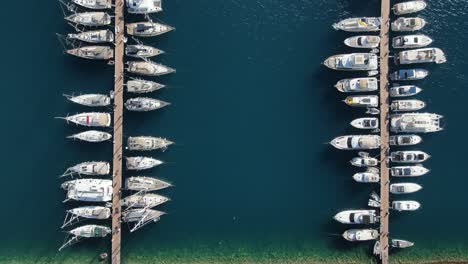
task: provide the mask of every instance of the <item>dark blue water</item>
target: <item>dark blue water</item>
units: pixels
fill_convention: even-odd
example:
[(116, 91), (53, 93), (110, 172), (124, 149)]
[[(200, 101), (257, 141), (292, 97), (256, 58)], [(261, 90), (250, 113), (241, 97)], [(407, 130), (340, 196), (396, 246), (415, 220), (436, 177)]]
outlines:
[[(337, 92), (332, 86), (336, 81), (349, 75), (329, 71), (319, 64), (329, 55), (351, 51), (341, 43), (349, 34), (334, 31), (330, 25), (337, 20), (351, 16), (379, 15), (378, 1), (314, 0), (279, 1), (275, 0), (241, 1), (171, 0), (164, 3), (165, 11), (157, 16), (161, 21), (177, 27), (176, 31), (146, 42), (168, 52), (156, 60), (178, 69), (176, 75), (156, 79), (170, 88), (151, 95), (174, 104), (156, 113), (125, 113), (125, 136), (145, 134), (168, 137), (178, 143), (167, 152), (152, 154), (169, 163), (145, 174), (173, 182), (177, 187), (161, 193), (172, 198), (171, 202), (159, 208), (170, 213), (158, 223), (133, 234), (124, 233), (123, 255), (127, 263), (153, 263), (164, 259), (170, 263), (238, 263), (246, 259), (252, 262), (315, 262), (348, 258), (365, 262), (372, 244), (350, 245), (337, 236), (347, 228), (331, 221), (331, 217), (340, 209), (365, 207), (369, 192), (378, 187), (354, 183), (350, 176), (357, 171), (346, 163), (354, 154), (337, 151), (325, 143), (336, 136), (360, 132), (350, 128), (348, 122), (364, 114), (361, 110), (351, 109), (340, 102), (345, 96)], [(5, 2), (1, 20), (7, 27), (1, 46), (3, 53), (1, 68), (3, 99), (1, 106), (4, 125), (0, 135), (4, 140), (1, 154), (3, 179), (0, 251), (0, 263), (94, 263), (96, 255), (108, 249), (109, 241), (89, 241), (60, 253), (56, 252), (64, 236), (59, 229), (67, 205), (61, 204), (64, 197), (57, 178), (65, 168), (81, 161), (111, 159), (111, 143), (92, 145), (69, 141), (64, 137), (81, 129), (52, 118), (89, 110), (66, 102), (61, 93), (107, 92), (113, 88), (113, 69), (103, 63), (94, 63), (65, 56), (53, 33), (70, 31), (56, 2), (28, 1)], [(391, 215), (390, 236), (416, 241), (416, 248), (394, 254), (395, 258), (468, 259), (468, 230), (463, 221), (468, 215), (466, 188), (468, 182), (464, 168), (466, 142), (463, 138), (466, 128), (464, 104), (467, 98), (465, 65), (468, 58), (463, 46), (468, 42), (466, 14), (467, 1), (432, 1), (420, 15), (430, 21), (423, 33), (435, 38), (434, 45), (445, 50), (448, 60), (447, 64), (426, 66), (432, 73), (427, 79), (418, 83), (425, 90), (419, 97), (428, 103), (427, 111), (445, 115), (446, 128), (442, 133), (424, 136), (424, 143), (416, 148), (429, 152), (433, 157), (426, 165), (432, 172), (417, 181), (425, 187), (421, 192), (404, 198), (419, 200), (424, 206), (419, 212)]]

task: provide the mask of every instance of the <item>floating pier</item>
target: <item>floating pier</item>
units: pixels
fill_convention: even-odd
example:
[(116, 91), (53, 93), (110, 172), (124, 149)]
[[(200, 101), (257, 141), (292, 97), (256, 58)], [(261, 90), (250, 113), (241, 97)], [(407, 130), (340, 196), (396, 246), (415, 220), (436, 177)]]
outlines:
[(113, 132), (114, 136), (113, 151), (113, 174), (112, 172), (113, 182), (112, 211), (112, 229), (111, 252), (111, 264), (121, 264), (121, 206), (120, 202), (121, 198), (122, 180), (122, 162), (123, 140), (123, 110), (124, 104), (123, 100), (124, 82), (124, 49), (125, 41), (124, 4), (124, 0), (115, 0), (115, 39), (114, 66), (115, 70), (114, 77), (114, 119)]
[(389, 96), (389, 83), (388, 79), (389, 71), (389, 47), (390, 43), (389, 39), (390, 25), (390, 0), (381, 0), (381, 17), (382, 21), (381, 25), (380, 36), (381, 40), (380, 45), (380, 124), (381, 128), (380, 133), (381, 138), (380, 161), (380, 219), (380, 256), (382, 264), (388, 264), (389, 252), (389, 218), (390, 214), (389, 209), (389, 190), (390, 182), (388, 156), (390, 152), (389, 141), (389, 105), (390, 101)]

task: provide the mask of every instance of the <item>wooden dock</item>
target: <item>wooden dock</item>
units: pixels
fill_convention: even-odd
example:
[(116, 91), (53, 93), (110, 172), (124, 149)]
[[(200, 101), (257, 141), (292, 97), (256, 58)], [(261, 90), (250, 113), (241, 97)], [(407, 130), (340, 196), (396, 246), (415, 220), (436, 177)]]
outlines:
[(381, 161), (380, 172), (381, 177), (380, 182), (380, 196), (381, 200), (380, 217), (380, 230), (381, 264), (388, 264), (389, 246), (389, 240), (388, 236), (389, 232), (389, 188), (390, 182), (389, 173), (388, 156), (390, 152), (389, 143), (389, 89), (389, 83), (388, 79), (389, 71), (389, 53), (390, 11), (390, 0), (381, 0), (381, 14), (382, 22), (380, 34), (381, 39), (380, 48), (380, 103), (381, 147), (380, 153)]
[(124, 71), (124, 40), (125, 36), (124, 9), (124, 0), (115, 0), (115, 46), (114, 59), (115, 63), (114, 88), (114, 122), (113, 127), (114, 131), (113, 136), (113, 187), (112, 210), (112, 231), (111, 254), (111, 264), (121, 264), (121, 211), (120, 198), (122, 183), (122, 172), (123, 128), (123, 105)]

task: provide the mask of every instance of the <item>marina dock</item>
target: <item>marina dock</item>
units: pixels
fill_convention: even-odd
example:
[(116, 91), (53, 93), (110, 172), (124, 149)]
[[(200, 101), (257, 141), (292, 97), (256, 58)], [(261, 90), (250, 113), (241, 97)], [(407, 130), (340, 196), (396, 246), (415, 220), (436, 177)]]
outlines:
[(123, 100), (124, 76), (124, 48), (125, 38), (124, 34), (125, 30), (124, 15), (124, 0), (115, 0), (115, 52), (114, 59), (115, 63), (114, 86), (114, 114), (113, 133), (114, 137), (113, 150), (113, 170), (112, 174), (113, 180), (112, 213), (112, 229), (111, 252), (111, 264), (121, 264), (121, 202), (122, 174), (122, 162), (123, 140), (123, 110), (124, 104)]
[(380, 36), (381, 40), (380, 45), (380, 122), (381, 126), (380, 135), (381, 136), (380, 163), (380, 218), (380, 256), (382, 264), (388, 264), (389, 248), (389, 240), (388, 236), (389, 232), (389, 190), (390, 182), (388, 156), (390, 152), (389, 141), (389, 106), (390, 102), (389, 97), (389, 83), (388, 79), (389, 71), (389, 43), (390, 21), (390, 0), (381, 0), (381, 17), (382, 21), (381, 25)]

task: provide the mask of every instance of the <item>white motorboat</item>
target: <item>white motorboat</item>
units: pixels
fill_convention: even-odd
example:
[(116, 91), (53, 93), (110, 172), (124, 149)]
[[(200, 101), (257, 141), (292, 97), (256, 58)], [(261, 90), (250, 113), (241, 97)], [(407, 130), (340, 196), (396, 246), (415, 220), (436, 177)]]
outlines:
[(163, 10), (162, 7), (162, 0), (126, 0), (127, 12), (131, 13), (132, 14), (148, 14), (160, 12)]
[(376, 91), (378, 88), (378, 82), (377, 78), (373, 77), (369, 77), (371, 78), (361, 78), (343, 79), (339, 81), (335, 84), (335, 86), (339, 91), (344, 93), (355, 92), (365, 92)]
[(420, 34), (416, 34), (418, 35), (406, 35), (394, 37), (392, 40), (392, 44), (393, 48), (406, 48), (404, 49), (411, 48), (420, 48), (425, 47), (431, 44), (433, 41), (431, 38), (426, 35)]
[(136, 151), (147, 151), (156, 150), (160, 149), (164, 151), (165, 150), (171, 145), (175, 143), (164, 138), (159, 137), (143, 136), (139, 136), (137, 137), (129, 137), (127, 141), (127, 147), (129, 150)]
[(392, 146), (409, 146), (416, 145), (422, 142), (422, 137), (421, 137), (418, 135), (393, 135), (392, 137), (391, 135), (389, 139), (391, 147)]
[(86, 106), (97, 107), (102, 106), (106, 106), (110, 105), (111, 101), (111, 100), (110, 96), (105, 95), (101, 94), (85, 94), (77, 96), (72, 96), (64, 94), (65, 97), (72, 102), (82, 105)]
[(427, 174), (430, 170), (426, 168), (419, 164), (418, 165), (412, 166), (402, 166), (392, 167), (390, 170), (392, 176), (397, 177), (418, 177)]
[(365, 241), (374, 240), (378, 238), (379, 234), (377, 230), (373, 229), (352, 229), (345, 231), (342, 235), (345, 239), (352, 242), (361, 241)]
[(137, 230), (150, 223), (154, 223), (159, 221), (161, 217), (166, 213), (164, 212), (146, 208), (142, 209), (132, 209), (126, 210), (122, 212), (122, 218), (123, 222), (129, 223), (131, 225), (130, 230), (130, 232), (133, 232)]
[(399, 52), (395, 58), (395, 62), (404, 65), (422, 63), (429, 63), (434, 62), (437, 64), (445, 63), (447, 60), (445, 54), (441, 49), (437, 48), (420, 48), (422, 49), (407, 50)]
[(422, 189), (422, 186), (419, 185), (414, 183), (395, 183), (390, 185), (390, 192), (394, 194), (407, 194), (416, 192)]
[(159, 76), (168, 74), (176, 72), (175, 71), (175, 69), (173, 69), (167, 66), (149, 61), (130, 61), (132, 62), (128, 62), (128, 64), (127, 71), (131, 73), (148, 76)]
[(393, 81), (411, 81), (424, 79), (429, 73), (427, 70), (423, 69), (402, 69), (390, 74), (389, 78)]
[(60, 251), (65, 248), (74, 244), (86, 238), (101, 238), (105, 237), (111, 233), (111, 229), (109, 227), (97, 225), (84, 225), (86, 226), (81, 226), (67, 232), (70, 236), (73, 236), (71, 238), (67, 238), (66, 240), (58, 250)]
[(413, 13), (421, 11), (426, 8), (427, 5), (425, 1), (421, 0), (415, 0), (413, 1), (409, 1), (395, 4), (392, 9), (395, 15), (401, 15)]
[(414, 31), (422, 29), (426, 24), (426, 22), (424, 19), (417, 17), (407, 18), (401, 17), (397, 19), (391, 24), (391, 29), (394, 31), (405, 32), (410, 31)]
[(374, 224), (378, 222), (378, 219), (375, 210), (346, 210), (340, 212), (336, 214), (333, 218), (337, 221), (344, 224)]
[(323, 64), (327, 67), (334, 70), (347, 71), (372, 71), (378, 69), (378, 55), (371, 53), (354, 53), (350, 54), (341, 54), (332, 56), (326, 59)]
[(85, 46), (81, 47), (67, 50), (66, 52), (71, 55), (82, 58), (86, 59), (97, 60), (109, 60), (113, 58), (114, 56), (114, 49), (110, 47), (106, 46)]
[(109, 9), (112, 7), (112, 1), (110, 0), (72, 0), (72, 2), (80, 6), (87, 8), (96, 10)]
[(151, 98), (143, 97), (139, 97), (137, 98), (132, 98), (128, 99), (125, 103), (125, 107), (130, 111), (134, 111), (143, 112), (156, 110), (164, 107), (170, 105), (170, 103), (155, 99)]
[(380, 38), (379, 36), (369, 35), (363, 35), (361, 36), (356, 36), (348, 38), (344, 40), (345, 45), (355, 48), (368, 48), (372, 49), (378, 47), (380, 43)]
[(97, 44), (104, 43), (112, 43), (114, 40), (114, 34), (112, 31), (108, 30), (94, 30), (92, 31), (88, 31), (76, 33), (71, 33), (67, 35), (68, 40), (69, 39), (74, 39), (89, 43)]
[(121, 200), (121, 206), (133, 208), (143, 208), (147, 209), (155, 207), (168, 201), (169, 201), (169, 198), (159, 195), (151, 193), (139, 193), (129, 196), (126, 197)]
[(67, 137), (67, 138), (76, 139), (83, 141), (90, 142), (101, 142), (106, 141), (112, 138), (112, 136), (110, 133), (94, 130), (90, 130), (84, 132), (78, 133)]
[(389, 90), (391, 98), (392, 97), (404, 97), (413, 96), (421, 92), (423, 90), (417, 86), (411, 85), (407, 85), (405, 86), (401, 86), (391, 87)]
[(67, 210), (67, 213), (62, 226), (60, 227), (63, 228), (75, 224), (79, 222), (83, 219), (100, 220), (108, 219), (111, 214), (110, 208), (101, 206), (84, 206)]
[(138, 93), (142, 94), (143, 93), (147, 93), (155, 91), (161, 89), (165, 87), (166, 86), (152, 81), (151, 81), (139, 79), (135, 79), (127, 81), (126, 85), (127, 89), (127, 92), (134, 93)]
[(351, 32), (359, 32), (378, 31), (380, 30), (381, 20), (380, 18), (376, 17), (359, 17), (357, 18), (350, 18), (342, 20), (340, 22), (333, 24), (333, 28), (337, 30), (341, 30)]
[(105, 26), (110, 24), (111, 22), (111, 16), (108, 14), (104, 12), (87, 12), (83, 13), (75, 13), (69, 16), (65, 17), (65, 21), (66, 20), (72, 23), (85, 26)]
[(163, 162), (159, 160), (153, 158), (147, 157), (127, 157), (126, 160), (127, 169), (130, 170), (141, 170), (150, 169), (159, 165), (163, 164)]
[(406, 248), (411, 247), (415, 244), (414, 243), (409, 241), (397, 239), (391, 239), (390, 243), (392, 247), (397, 248)]
[(108, 175), (110, 171), (110, 165), (108, 162), (96, 161), (91, 161), (89, 162), (83, 162), (68, 168), (62, 175), (62, 177), (67, 176), (78, 175), (97, 176)]
[(174, 28), (170, 26), (158, 23), (150, 22), (139, 22), (135, 23), (130, 23), (126, 25), (127, 30), (127, 34), (140, 37), (151, 37), (160, 35), (168, 32), (174, 30)]
[(358, 157), (354, 157), (350, 162), (353, 166), (360, 167), (373, 167), (378, 165), (378, 160), (369, 156), (369, 153), (365, 152), (359, 152), (359, 156)]
[(125, 48), (125, 54), (130, 57), (143, 58), (147, 58), (159, 55), (164, 53), (163, 51), (153, 47), (145, 45), (138, 44), (136, 45), (127, 45)]
[(400, 163), (418, 163), (423, 162), (432, 157), (428, 154), (422, 151), (397, 151), (391, 153), (390, 158), (391, 162)]
[(381, 143), (380, 136), (374, 135), (350, 135), (346, 136), (341, 136), (336, 138), (329, 143), (337, 149), (348, 150), (357, 150), (372, 149), (376, 149), (380, 147)]
[(396, 210), (397, 211), (415, 211), (419, 209), (421, 205), (420, 204), (419, 202), (415, 201), (393, 201), (392, 204), (392, 209)]
[(131, 177), (126, 179), (125, 182), (125, 187), (127, 190), (140, 191), (154, 191), (172, 187), (172, 184), (169, 183), (155, 178), (149, 177), (137, 176), (139, 177)]
[(391, 116), (390, 121), (390, 127), (392, 132), (420, 133), (424, 133), (435, 132), (442, 130), (441, 123), (442, 116), (440, 115), (428, 113), (407, 113), (403, 114), (396, 114)]
[(372, 117), (366, 117), (364, 118), (359, 118), (354, 120), (350, 123), (351, 125), (352, 126), (359, 129), (377, 129), (379, 126), (378, 118)]
[(65, 182), (60, 186), (67, 191), (67, 198), (64, 202), (71, 200), (89, 202), (106, 202), (111, 201), (112, 197), (112, 180), (96, 179), (81, 179), (77, 180), (73, 180)]
[(376, 95), (364, 95), (356, 96), (358, 95), (354, 95), (352, 96), (348, 96), (344, 101), (347, 105), (355, 107), (365, 107), (370, 108), (379, 106), (379, 97)]
[(363, 183), (378, 183), (380, 180), (380, 174), (378, 169), (374, 168), (368, 168), (368, 170), (364, 172), (355, 173), (353, 176), (353, 178), (356, 182)]
[(79, 125), (90, 127), (109, 127), (111, 123), (111, 115), (108, 113), (89, 112), (91, 113), (82, 113), (70, 116), (64, 117), (57, 117), (57, 118), (66, 120), (67, 122), (71, 122), (76, 124)]
[(420, 100), (413, 99), (409, 100), (393, 100), (390, 106), (391, 110), (397, 112), (411, 111), (415, 111), (423, 109), (426, 105), (425, 102), (424, 102)]

